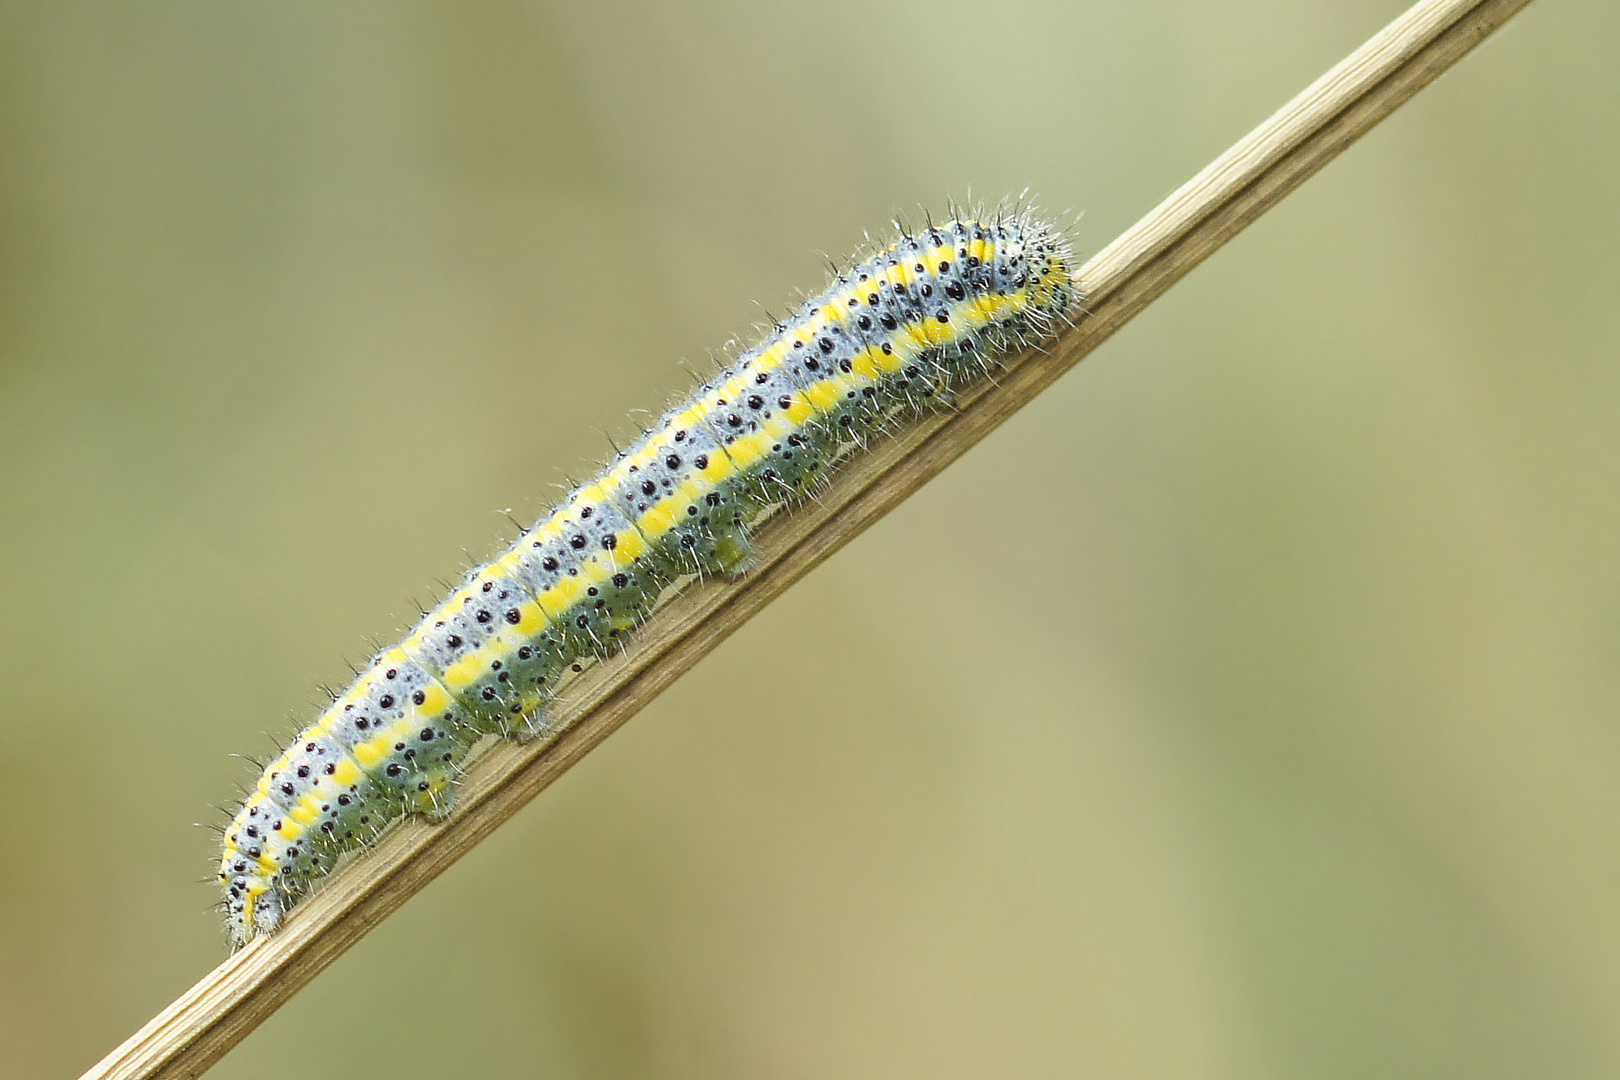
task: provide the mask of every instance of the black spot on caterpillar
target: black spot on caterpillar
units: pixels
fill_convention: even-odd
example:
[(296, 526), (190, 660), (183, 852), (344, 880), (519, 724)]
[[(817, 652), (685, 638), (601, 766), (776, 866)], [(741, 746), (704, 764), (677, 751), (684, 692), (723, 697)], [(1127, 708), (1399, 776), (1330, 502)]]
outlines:
[(927, 410), (949, 406), (953, 393), (987, 376), (1010, 357), (1050, 336), (1075, 301), (1069, 245), (1063, 233), (1026, 212), (956, 220), (900, 239), (854, 264), (753, 348), (669, 412), (591, 481), (578, 488), (499, 557), (477, 569), (397, 645), (381, 651), (348, 689), (270, 765), (227, 828), (219, 871), (229, 938), (235, 947), (273, 930), (345, 853), (371, 844), (387, 826), (408, 813), (438, 819), (449, 812), (461, 763), (485, 735), (528, 738), (545, 735), (551, 687), (583, 658), (608, 655), (645, 620), (666, 588), (692, 575), (745, 573), (750, 563), (749, 523), (767, 508), (804, 500), (844, 456)]

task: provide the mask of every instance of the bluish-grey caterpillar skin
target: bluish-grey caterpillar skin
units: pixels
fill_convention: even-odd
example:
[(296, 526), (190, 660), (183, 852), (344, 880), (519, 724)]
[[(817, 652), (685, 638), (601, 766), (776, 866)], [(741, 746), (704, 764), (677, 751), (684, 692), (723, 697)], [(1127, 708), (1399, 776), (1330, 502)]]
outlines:
[(714, 417), (682, 408), (667, 413), (661, 422), (614, 462), (603, 482), (639, 521), (663, 502), (675, 498), (675, 520), (667, 532), (651, 541), (659, 562), (676, 575), (734, 574), (747, 566), (751, 558), (745, 521), (759, 508), (746, 480), (735, 473), (712, 483), (700, 497), (681, 499), (677, 493), (695, 470), (700, 473), (730, 461)]
[(611, 574), (586, 589), (586, 600), (575, 608), (571, 626), (565, 626), (565, 632), (572, 633), (578, 644), (577, 655), (604, 655), (617, 647), (618, 639), (643, 621), (662, 589), (679, 574), (656, 558), (629, 559), (618, 556), (618, 538), (629, 533), (641, 534), (631, 518), (618, 506), (605, 489), (598, 489), (588, 505), (582, 505), (563, 532), (562, 548), (573, 553), (584, 551), (600, 552), (599, 558), (611, 564)]
[(550, 734), (548, 702), (577, 663), (618, 651), (663, 599), (693, 577), (745, 574), (753, 561), (749, 524), (763, 512), (813, 496), (842, 459), (932, 410), (952, 407), (956, 394), (1048, 337), (1066, 319), (1075, 299), (1068, 242), (1061, 232), (1026, 211), (956, 221), (903, 237), (849, 269), (661, 419), (495, 559), (477, 568), (397, 645), (381, 651), (343, 694), (270, 765), (227, 828), (219, 872), (229, 939), (237, 947), (271, 931), (347, 852), (364, 848), (406, 813), (437, 819), (449, 814), (464, 761), (483, 737), (535, 738)]

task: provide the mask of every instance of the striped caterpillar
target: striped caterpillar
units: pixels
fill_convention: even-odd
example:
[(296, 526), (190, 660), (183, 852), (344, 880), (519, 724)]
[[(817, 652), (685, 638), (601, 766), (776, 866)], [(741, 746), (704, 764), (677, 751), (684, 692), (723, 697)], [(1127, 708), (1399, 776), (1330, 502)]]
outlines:
[(809, 497), (842, 457), (925, 410), (950, 407), (954, 392), (989, 375), (1009, 358), (1049, 337), (1075, 300), (1068, 243), (1060, 231), (1024, 211), (955, 221), (902, 238), (855, 265), (662, 419), (494, 560), (478, 568), (398, 644), (379, 652), (351, 686), (268, 767), (226, 829), (219, 872), (229, 940), (235, 948), (273, 930), (347, 851), (365, 847), (404, 814), (441, 820), (452, 808), (458, 774), (474, 745), (486, 735), (529, 740), (549, 734), (547, 704), (556, 682), (580, 660), (615, 652), (671, 586), (705, 574), (741, 575), (750, 565), (749, 523), (765, 509)]

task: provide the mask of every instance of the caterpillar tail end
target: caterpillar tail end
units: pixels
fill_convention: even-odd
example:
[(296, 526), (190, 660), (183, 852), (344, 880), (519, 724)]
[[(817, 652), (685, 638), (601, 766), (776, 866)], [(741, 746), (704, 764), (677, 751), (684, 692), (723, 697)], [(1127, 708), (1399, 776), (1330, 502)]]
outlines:
[(258, 937), (272, 933), (280, 926), (284, 918), (287, 905), (276, 888), (260, 878), (239, 877), (231, 882), (227, 890), (226, 907), (226, 931), (230, 947), (233, 952), (245, 946)]

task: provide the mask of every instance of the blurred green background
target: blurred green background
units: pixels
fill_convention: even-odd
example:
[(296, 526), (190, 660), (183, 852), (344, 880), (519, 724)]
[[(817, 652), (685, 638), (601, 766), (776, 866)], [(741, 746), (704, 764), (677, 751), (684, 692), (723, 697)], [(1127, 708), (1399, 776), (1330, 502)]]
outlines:
[[(1620, 1074), (1620, 570), (1617, 213), (1620, 13), (1612, 3), (1544, 0), (1203, 267), (1043, 398), (756, 620), (538, 802), (354, 949), (224, 1061), (217, 1077), (621, 1076), (1594, 1077)], [(6, 1077), (65, 1076), (89, 1065), (224, 956), (210, 876), (217, 820), (264, 756), (449, 579), (511, 535), (500, 509), (526, 519), (691, 380), (684, 370), (793, 296), (895, 211), (1032, 188), (1048, 208), (1084, 210), (1079, 247), (1091, 253), (1404, 7), (1400, 0), (762, 5), (31, 3), (0, 2), (0, 595), (4, 595), (0, 887), (0, 1048)], [(1010, 585), (993, 611), (970, 609), (956, 585), (989, 572)]]

